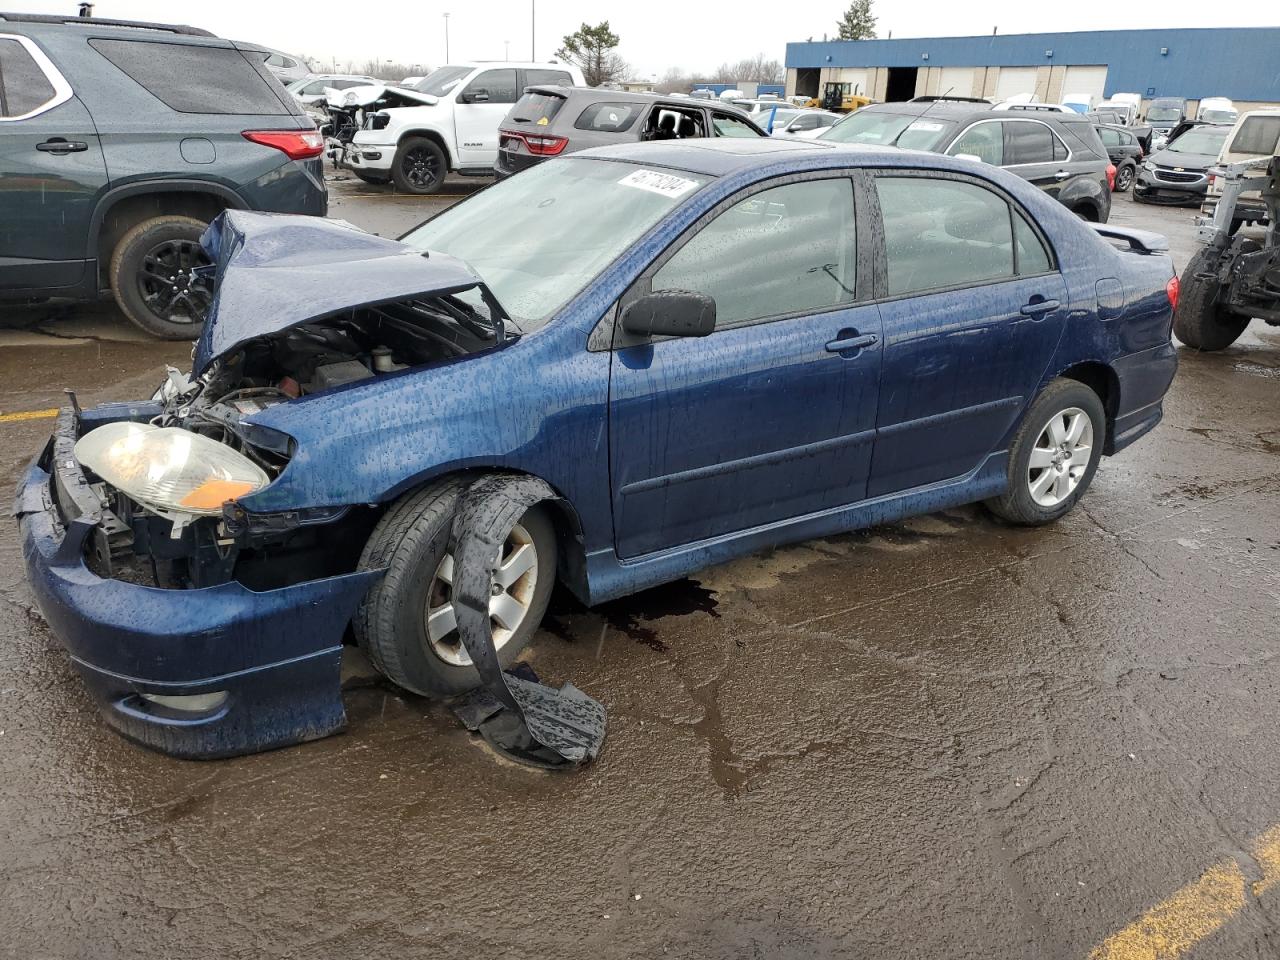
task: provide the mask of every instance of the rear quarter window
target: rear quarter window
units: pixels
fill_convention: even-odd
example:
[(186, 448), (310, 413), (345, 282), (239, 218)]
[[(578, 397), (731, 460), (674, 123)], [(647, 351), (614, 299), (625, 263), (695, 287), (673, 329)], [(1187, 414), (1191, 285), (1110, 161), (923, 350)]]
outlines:
[(55, 91), (49, 80), (23, 44), (15, 39), (0, 39), (0, 117), (22, 117), (37, 110), (55, 98)]
[(92, 47), (155, 97), (176, 111), (197, 114), (256, 115), (286, 115), (296, 112), (273, 89), (272, 85), (247, 56), (233, 48), (178, 43), (96, 38), (88, 41)]
[(1265, 156), (1273, 155), (1280, 140), (1280, 117), (1248, 117), (1241, 124), (1229, 148), (1231, 153)]
[(590, 131), (615, 133), (627, 131), (643, 111), (643, 104), (620, 102), (603, 102), (592, 104), (585, 108), (574, 123), (575, 128)]

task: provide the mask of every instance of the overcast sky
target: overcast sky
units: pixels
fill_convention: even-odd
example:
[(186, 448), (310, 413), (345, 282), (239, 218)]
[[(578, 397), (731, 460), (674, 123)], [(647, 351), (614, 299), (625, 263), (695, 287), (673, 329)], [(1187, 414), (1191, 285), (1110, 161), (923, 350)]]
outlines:
[[(209, 0), (199, 3), (164, 0), (100, 0), (95, 6), (96, 16), (192, 24), (226, 37), (251, 41), (323, 60), (364, 60), (371, 57), (435, 66), (445, 61), (444, 12), (449, 11), (449, 55), (452, 60), (504, 59), (509, 41), (511, 60), (530, 57), (530, 0), (356, 0), (307, 2), (259, 0)], [(629, 0), (622, 2), (569, 3), (562, 0), (537, 0), (536, 59), (550, 59), (563, 37), (586, 19), (593, 23), (606, 18), (621, 39), (619, 52), (633, 65), (637, 76), (650, 76), (676, 66), (695, 72), (760, 53), (783, 60), (786, 42), (831, 34), (848, 0), (811, 0), (801, 3), (718, 0), (696, 3), (685, 0)], [(1213, 4), (1198, 0), (1162, 0), (1158, 5), (1110, 0), (987, 0), (981, 3), (960, 3), (955, 0), (881, 0), (875, 4), (879, 35), (899, 37), (982, 35), (998, 26), (1001, 33), (1134, 28), (1280, 25), (1277, 0), (1250, 0)], [(4, 7), (40, 13), (75, 13), (73, 0), (8, 0)]]

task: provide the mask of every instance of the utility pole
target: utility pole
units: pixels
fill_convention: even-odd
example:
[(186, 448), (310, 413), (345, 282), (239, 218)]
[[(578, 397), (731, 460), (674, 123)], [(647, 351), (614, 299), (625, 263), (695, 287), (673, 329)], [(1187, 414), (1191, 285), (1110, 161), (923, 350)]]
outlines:
[(450, 12), (443, 12), (445, 36), (445, 64), (449, 64), (449, 22)]
[(504, 40), (504, 60), (509, 61), (510, 59), (509, 51), (510, 41), (508, 40)]
[(531, 62), (536, 62), (536, 0), (531, 0), (531, 53), (530, 58)]

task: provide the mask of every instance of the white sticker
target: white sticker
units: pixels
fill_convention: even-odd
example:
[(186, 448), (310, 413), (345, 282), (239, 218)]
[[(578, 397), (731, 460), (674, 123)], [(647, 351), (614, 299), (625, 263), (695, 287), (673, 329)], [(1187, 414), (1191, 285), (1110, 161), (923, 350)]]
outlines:
[(936, 132), (944, 129), (943, 124), (935, 122), (917, 120), (910, 124), (909, 129), (919, 131)]
[(678, 197), (697, 187), (696, 181), (670, 174), (647, 170), (637, 170), (618, 180), (619, 184), (645, 190), (673, 198)]

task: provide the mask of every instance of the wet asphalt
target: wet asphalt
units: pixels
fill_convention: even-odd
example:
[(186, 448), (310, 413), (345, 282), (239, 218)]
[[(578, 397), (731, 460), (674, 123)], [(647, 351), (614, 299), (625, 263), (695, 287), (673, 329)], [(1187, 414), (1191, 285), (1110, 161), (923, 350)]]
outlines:
[[(1280, 599), (1280, 425), (1280, 334), (1258, 323), (1235, 348), (1207, 356), (1185, 351), (1158, 431), (1102, 467), (1080, 508), (1051, 528), (1011, 529), (975, 506), (763, 553), (592, 611), (559, 596), (528, 657), (545, 679), (573, 682), (609, 705), (609, 737), (598, 763), (570, 775), (549, 775), (500, 761), (441, 707), (378, 682), (353, 657), (346, 690), (349, 730), (327, 741), (211, 764), (171, 760), (129, 744), (106, 728), (30, 598), (12, 525), (0, 537), (0, 957), (898, 957), (1081, 958), (1224, 859), (1235, 859), (1248, 882), (1266, 873), (1252, 840), (1280, 821), (1280, 672), (1274, 624)], [(0, 414), (54, 407), (69, 386), (87, 403), (149, 394), (164, 362), (183, 363), (190, 346), (145, 342), (104, 306), (6, 315), (0, 335)], [(1280, 902), (1274, 889), (1248, 886), (1241, 908), (1182, 951), (1114, 956), (1273, 957), (1280, 954)], [(331, 214), (392, 236), (450, 202), (335, 181)], [(1118, 198), (1113, 221), (1168, 233), (1180, 267), (1194, 250), (1190, 210), (1151, 209)], [(51, 426), (39, 420), (0, 422), (0, 502)]]

